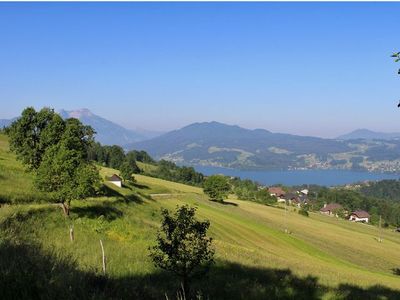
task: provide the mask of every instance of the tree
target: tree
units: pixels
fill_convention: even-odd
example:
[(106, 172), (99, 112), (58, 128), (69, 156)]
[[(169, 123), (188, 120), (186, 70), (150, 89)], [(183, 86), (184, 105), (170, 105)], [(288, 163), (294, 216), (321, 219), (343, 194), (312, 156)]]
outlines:
[(136, 181), (135, 180), (132, 174), (135, 173), (135, 169), (132, 164), (126, 161), (121, 165), (120, 170), (122, 178), (126, 181), (132, 182)]
[(142, 151), (133, 150), (129, 152), (128, 151), (128, 155), (130, 152), (133, 157), (134, 157), (135, 161), (139, 161), (140, 162), (152, 164), (157, 163), (151, 157), (148, 153), (142, 150)]
[(10, 139), (10, 149), (16, 153), (18, 159), (30, 170), (35, 170), (39, 167), (46, 149), (51, 145), (55, 144), (60, 140), (65, 124), (61, 117), (49, 108), (43, 108), (37, 113), (33, 107), (24, 108), (20, 118), (13, 122), (7, 130), (7, 133)]
[(97, 168), (87, 160), (87, 148), (92, 138), (93, 132), (90, 128), (81, 124), (79, 120), (75, 119), (68, 119), (65, 123), (65, 129), (59, 142), (47, 148), (43, 157), (40, 165), (37, 170), (35, 180), (35, 184), (38, 189), (49, 193), (52, 198), (62, 206), (65, 215), (69, 215), (70, 205), (71, 200), (75, 200), (94, 195), (100, 186), (100, 176)]
[(167, 209), (162, 209), (162, 225), (157, 237), (157, 244), (150, 248), (150, 255), (153, 261), (156, 266), (173, 273), (178, 276), (181, 280), (185, 294), (189, 296), (189, 285), (194, 276), (202, 274), (208, 270), (208, 266), (213, 262), (214, 251), (211, 246), (213, 239), (206, 236), (210, 223), (208, 220), (202, 221), (196, 221), (195, 216), (196, 208), (185, 205), (177, 208), (173, 216)]
[(108, 156), (109, 154), (108, 166), (112, 168), (119, 169), (120, 169), (121, 166), (125, 159), (125, 154), (123, 149), (122, 148), (122, 147), (116, 145), (112, 145), (114, 146), (108, 147), (109, 151)]
[(140, 173), (141, 171), (137, 165), (136, 160), (136, 156), (134, 152), (131, 151), (126, 154), (125, 161), (126, 162), (129, 164), (132, 169), (132, 173)]
[(224, 198), (226, 198), (228, 195), (231, 189), (230, 185), (226, 177), (221, 175), (212, 175), (207, 178), (204, 183), (203, 189), (205, 193), (209, 196), (210, 200), (214, 201), (223, 202)]

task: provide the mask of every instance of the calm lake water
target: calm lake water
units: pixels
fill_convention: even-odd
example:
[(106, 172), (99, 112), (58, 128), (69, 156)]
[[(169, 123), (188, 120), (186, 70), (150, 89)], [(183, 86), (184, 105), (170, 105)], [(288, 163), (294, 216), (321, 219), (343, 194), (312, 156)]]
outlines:
[(250, 179), (265, 185), (279, 184), (290, 185), (311, 184), (315, 184), (329, 186), (341, 185), (368, 180), (398, 179), (400, 178), (400, 174), (375, 173), (354, 171), (340, 170), (305, 170), (283, 171), (251, 171), (213, 167), (195, 166), (196, 170), (206, 175), (218, 174), (222, 174), (230, 176), (237, 176), (243, 179)]

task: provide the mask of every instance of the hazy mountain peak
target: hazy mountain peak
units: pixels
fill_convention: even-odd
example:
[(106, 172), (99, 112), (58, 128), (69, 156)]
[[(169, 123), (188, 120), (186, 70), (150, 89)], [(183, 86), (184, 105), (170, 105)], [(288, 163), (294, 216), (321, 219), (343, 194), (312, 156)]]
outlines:
[(337, 137), (337, 139), (345, 140), (356, 139), (361, 139), (370, 140), (375, 139), (388, 140), (400, 137), (400, 133), (391, 133), (377, 132), (367, 129), (363, 128), (361, 129), (357, 129), (349, 133)]
[(80, 108), (82, 109), (78, 109), (69, 111), (62, 109), (59, 111), (59, 114), (63, 117), (75, 118), (80, 119), (84, 117), (91, 117), (95, 116), (89, 109), (85, 108)]
[(82, 109), (71, 110), (69, 111), (62, 109), (58, 111), (61, 117), (66, 118), (76, 118), (86, 125), (90, 125), (96, 132), (95, 139), (103, 144), (112, 145), (114, 144), (122, 146), (133, 142), (140, 141), (146, 139), (144, 135), (133, 130), (127, 129), (115, 123), (97, 115), (96, 115), (86, 108), (80, 108)]

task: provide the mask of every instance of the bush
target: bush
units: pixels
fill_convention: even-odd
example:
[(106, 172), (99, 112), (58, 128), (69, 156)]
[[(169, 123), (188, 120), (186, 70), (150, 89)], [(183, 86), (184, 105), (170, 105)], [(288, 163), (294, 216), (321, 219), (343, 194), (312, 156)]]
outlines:
[(309, 214), (307, 210), (303, 208), (301, 208), (298, 212), (299, 214), (304, 216), (309, 217)]

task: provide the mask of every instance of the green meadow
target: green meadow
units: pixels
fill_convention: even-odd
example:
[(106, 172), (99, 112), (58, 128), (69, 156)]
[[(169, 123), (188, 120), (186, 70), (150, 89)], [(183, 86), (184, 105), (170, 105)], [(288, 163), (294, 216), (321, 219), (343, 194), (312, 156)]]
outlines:
[[(72, 202), (70, 218), (65, 218), (57, 205), (49, 202), (45, 194), (37, 192), (32, 184), (33, 176), (27, 172), (9, 151), (6, 137), (0, 134), (0, 290), (6, 298), (77, 299), (175, 299), (179, 284), (176, 278), (165, 272), (154, 267), (148, 255), (148, 248), (155, 243), (156, 232), (160, 225), (160, 211), (162, 207), (172, 210), (178, 205), (189, 204), (197, 207), (198, 218), (211, 220), (210, 232), (215, 250), (215, 262), (207, 275), (193, 281), (192, 289), (196, 291), (199, 299), (400, 299), (400, 277), (393, 271), (400, 267), (400, 234), (388, 229), (380, 229), (370, 225), (354, 223), (314, 213), (308, 217), (300, 216), (293, 207), (286, 214), (284, 209), (231, 198), (224, 204), (209, 201), (200, 188), (135, 174), (136, 181), (134, 185), (119, 188), (105, 181), (102, 196)], [(107, 265), (106, 276), (102, 274), (100, 239), (104, 243)], [(117, 172), (108, 168), (101, 168), (100, 173), (103, 178)], [(70, 240), (69, 231), (72, 226), (74, 230), (74, 242)], [(377, 242), (381, 235), (383, 242)]]

